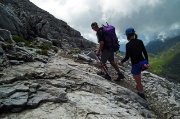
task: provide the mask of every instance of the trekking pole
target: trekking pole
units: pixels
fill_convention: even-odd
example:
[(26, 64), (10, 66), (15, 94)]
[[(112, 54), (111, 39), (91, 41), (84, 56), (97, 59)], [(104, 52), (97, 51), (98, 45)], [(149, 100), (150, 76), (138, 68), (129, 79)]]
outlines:
[(99, 56), (97, 56), (98, 59), (101, 64), (101, 65), (106, 73), (107, 74), (110, 76), (108, 71), (104, 63), (103, 64)]

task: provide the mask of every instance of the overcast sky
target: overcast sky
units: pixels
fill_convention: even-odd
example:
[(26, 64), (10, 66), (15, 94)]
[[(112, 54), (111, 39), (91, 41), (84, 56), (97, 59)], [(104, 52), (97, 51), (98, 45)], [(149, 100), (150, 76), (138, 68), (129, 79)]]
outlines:
[(68, 25), (81, 32), (81, 35), (85, 38), (92, 41), (97, 42), (96, 36), (94, 31), (90, 28), (91, 23), (95, 21), (101, 26), (101, 24), (105, 24), (106, 20), (110, 24), (116, 26), (116, 32), (120, 41), (123, 42), (127, 41), (123, 35), (126, 28), (130, 26), (134, 28), (136, 32), (145, 43), (149, 41), (154, 39), (154, 36), (164, 38), (171, 34), (172, 35), (177, 34), (178, 31), (180, 31), (180, 0), (29, 0), (39, 7), (47, 11), (53, 15), (57, 18), (62, 20), (68, 23)]

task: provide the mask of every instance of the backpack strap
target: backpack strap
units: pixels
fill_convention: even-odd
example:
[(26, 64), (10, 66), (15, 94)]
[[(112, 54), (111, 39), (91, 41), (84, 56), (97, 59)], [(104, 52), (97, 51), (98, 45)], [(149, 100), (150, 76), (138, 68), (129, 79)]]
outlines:
[[(102, 28), (103, 27), (106, 25), (102, 24)], [(107, 26), (109, 26), (109, 25), (106, 21)]]

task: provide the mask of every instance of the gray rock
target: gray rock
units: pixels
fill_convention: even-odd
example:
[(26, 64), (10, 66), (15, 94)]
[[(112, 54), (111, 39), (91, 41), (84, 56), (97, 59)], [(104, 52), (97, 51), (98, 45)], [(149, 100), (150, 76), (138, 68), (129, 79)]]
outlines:
[(9, 84), (14, 82), (17, 81), (16, 77), (12, 76), (3, 76), (2, 78), (1, 76), (0, 85), (5, 84)]
[(61, 93), (58, 97), (57, 103), (58, 102), (67, 102), (68, 100), (67, 94), (68, 93), (65, 92)]
[(19, 65), (21, 63), (19, 61), (15, 60), (11, 60), (9, 61), (11, 65)]
[[(1, 15), (0, 20), (0, 25), (2, 29), (6, 29), (10, 31), (12, 33), (11, 34), (15, 35), (16, 33), (17, 35), (24, 34), (26, 32), (26, 28), (25, 30), (21, 22), (18, 17), (14, 14), (13, 10), (9, 7), (7, 7), (2, 4), (0, 4), (0, 17)], [(12, 39), (11, 38), (11, 36), (10, 35), (6, 36), (8, 35), (2, 35), (4, 36), (0, 36), (4, 38), (4, 40)], [(6, 32), (9, 34), (10, 34), (10, 33)]]
[(84, 54), (78, 54), (78, 58), (82, 60), (84, 60), (88, 62), (92, 62), (92, 59), (86, 55)]
[(4, 110), (10, 110), (14, 112), (18, 112), (23, 110), (25, 108), (28, 98), (28, 92), (17, 92), (15, 93), (9, 97), (5, 99), (4, 99), (2, 103), (4, 104)]
[(23, 42), (19, 42), (18, 41), (17, 46), (22, 47), (24, 47), (25, 43)]
[(5, 29), (1, 29), (0, 27), (0, 33), (1, 39), (2, 37), (5, 41), (9, 40), (12, 40), (12, 37), (11, 32)]
[(36, 24), (36, 30), (39, 35), (43, 36), (47, 36), (47, 35), (49, 28), (49, 22), (46, 20), (41, 20), (40, 22)]
[(5, 41), (0, 35), (0, 41), (4, 42)]
[(32, 107), (30, 108), (34, 108), (37, 107), (40, 103), (45, 102), (53, 102), (53, 101), (55, 97), (48, 93), (40, 91), (36, 92), (38, 93), (32, 95), (32, 98), (29, 98), (28, 103), (27, 101), (27, 106)]
[(35, 38), (37, 42), (38, 41), (46, 44), (52, 45), (52, 42), (46, 39), (38, 37)]
[(1, 56), (6, 53), (4, 51), (2, 48), (3, 47), (0, 47), (0, 56)]
[(95, 52), (91, 51), (92, 52), (87, 53), (87, 57), (88, 56), (93, 59), (97, 60), (97, 55), (96, 57)]

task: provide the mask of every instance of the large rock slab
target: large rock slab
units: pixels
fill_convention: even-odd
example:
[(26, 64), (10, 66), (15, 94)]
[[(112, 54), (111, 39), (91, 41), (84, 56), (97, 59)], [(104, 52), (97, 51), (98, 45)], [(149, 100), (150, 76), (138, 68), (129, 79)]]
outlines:
[[(26, 67), (25, 64), (11, 67), (13, 68), (7, 73), (17, 75), (15, 71), (19, 74), (21, 74), (21, 78), (18, 79), (14, 82), (12, 82), (11, 86), (0, 85), (1, 89), (5, 90), (6, 89), (8, 90), (6, 94), (4, 90), (1, 94), (3, 94), (3, 98), (1, 100), (1, 109), (5, 109), (10, 111), (7, 107), (11, 107), (11, 111), (12, 112), (19, 112), (17, 115), (12, 113), (2, 115), (2, 118), (12, 118), (14, 115), (18, 118), (47, 118), (62, 118), (71, 119), (98, 118), (96, 119), (105, 118), (113, 119), (116, 118), (135, 118), (139, 119), (148, 118), (157, 118), (152, 111), (148, 109), (148, 102), (142, 99), (136, 94), (127, 89), (122, 87), (119, 85), (112, 82), (107, 81), (101, 77), (95, 74), (98, 69), (94, 68), (94, 67), (87, 64), (83, 64), (75, 63), (73, 60), (56, 56), (51, 58), (50, 58), (48, 63), (46, 64), (41, 63), (33, 65), (29, 63)], [(19, 95), (19, 102), (15, 100), (10, 100)], [(20, 83), (23, 88), (17, 89), (17, 87), (20, 87)], [(15, 108), (14, 105), (18, 105), (19, 106)], [(28, 109), (33, 108), (33, 111)], [(18, 111), (26, 110), (22, 112)]]

